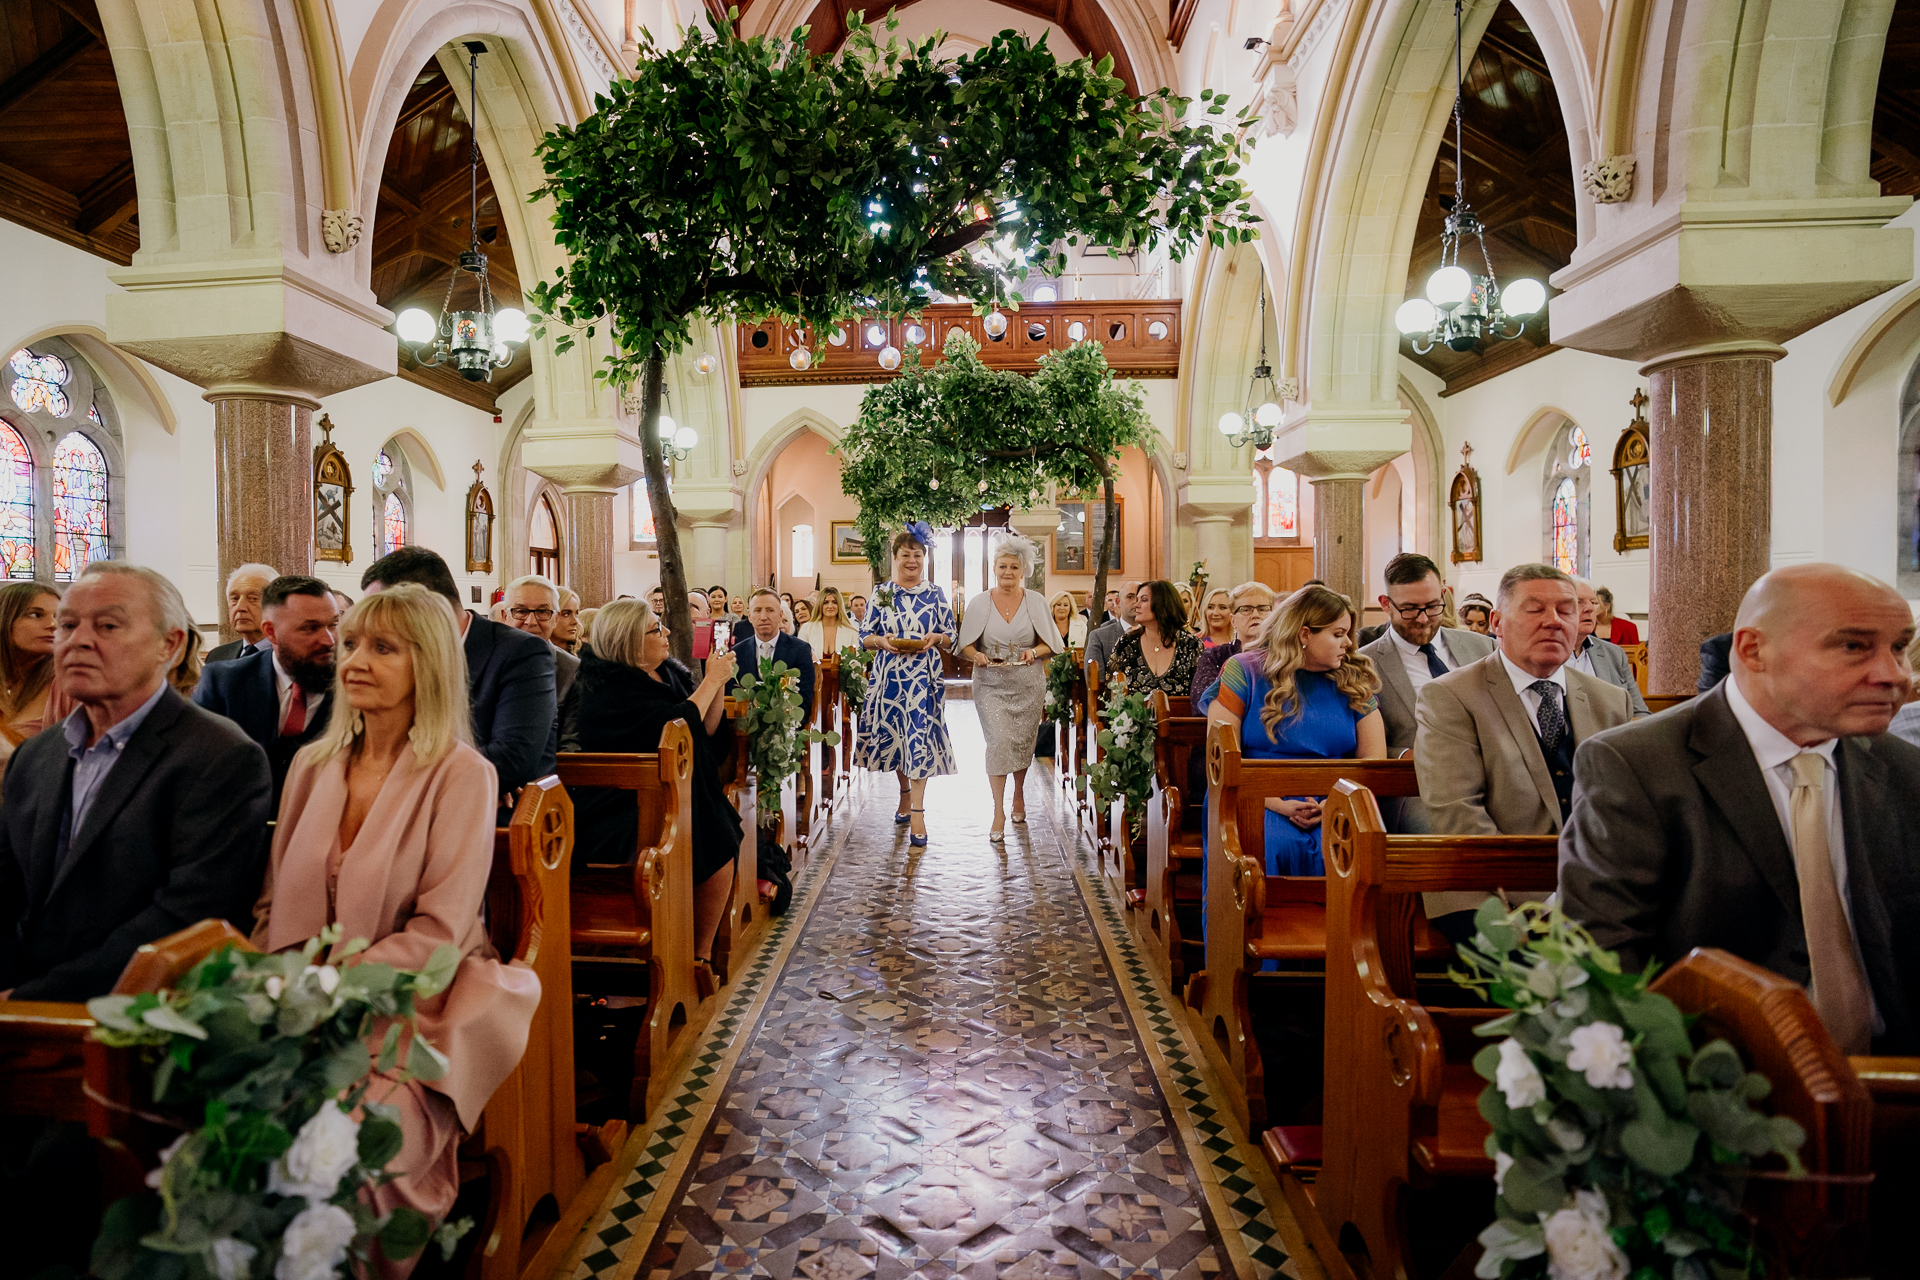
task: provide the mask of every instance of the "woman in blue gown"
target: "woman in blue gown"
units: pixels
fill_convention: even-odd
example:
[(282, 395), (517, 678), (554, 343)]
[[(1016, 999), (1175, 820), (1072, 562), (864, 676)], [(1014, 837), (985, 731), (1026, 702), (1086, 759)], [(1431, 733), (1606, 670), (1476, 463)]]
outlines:
[[(863, 648), (877, 651), (868, 676), (868, 693), (861, 712), (860, 742), (855, 763), (869, 769), (894, 771), (900, 783), (901, 801), (896, 823), (911, 823), (910, 842), (918, 848), (928, 843), (923, 811), (925, 779), (956, 773), (953, 749), (945, 723), (941, 650), (950, 646), (957, 627), (944, 590), (923, 580), (926, 557), (933, 540), (929, 526), (918, 522), (892, 540), (893, 580), (876, 591), (858, 628)], [(929, 640), (923, 648), (904, 649), (899, 641)]]
[[(1352, 637), (1354, 612), (1345, 597), (1323, 586), (1308, 586), (1272, 609), (1253, 649), (1234, 656), (1222, 671), (1218, 694), (1208, 713), (1209, 719), (1236, 727), (1244, 757), (1255, 759), (1383, 758), (1387, 755), (1384, 725), (1376, 704), (1380, 680), (1369, 659), (1355, 651)], [(1274, 798), (1266, 800), (1265, 844), (1269, 875), (1323, 876), (1320, 798)]]

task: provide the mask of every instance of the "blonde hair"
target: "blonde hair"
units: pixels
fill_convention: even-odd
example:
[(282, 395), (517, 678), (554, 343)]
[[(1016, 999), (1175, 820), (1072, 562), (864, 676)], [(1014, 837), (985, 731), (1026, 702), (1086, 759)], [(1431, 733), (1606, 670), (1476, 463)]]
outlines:
[(838, 587), (826, 586), (817, 593), (814, 614), (815, 621), (824, 619), (824, 605), (829, 598), (833, 600), (837, 609), (837, 620), (839, 624), (846, 624), (849, 620), (845, 599)]
[(589, 646), (591, 639), (593, 622), (600, 612), (600, 608), (587, 608), (579, 611), (578, 618), (580, 629), (578, 641), (581, 646)]
[[(457, 745), (472, 745), (468, 676), (465, 656), (446, 597), (417, 584), (403, 582), (365, 596), (348, 610), (338, 625), (342, 649), (351, 638), (377, 633), (391, 635), (408, 646), (412, 660), (414, 718), (408, 737), (417, 761), (425, 767), (439, 762)], [(365, 730), (362, 714), (350, 708), (340, 670), (346, 663), (344, 652), (336, 669), (331, 695), (335, 711), (324, 734), (308, 748), (316, 765), (358, 751)]]
[[(1269, 613), (1257, 638), (1263, 673), (1270, 686), (1259, 718), (1271, 737), (1283, 720), (1300, 716), (1305, 703), (1298, 695), (1296, 673), (1301, 669), (1305, 654), (1300, 634), (1304, 630), (1320, 631), (1335, 624), (1344, 616), (1351, 620), (1357, 616), (1349, 599), (1323, 586), (1308, 586), (1297, 591)], [(1381, 680), (1368, 658), (1357, 653), (1351, 633), (1340, 665), (1329, 674), (1354, 711), (1361, 711), (1381, 687)]]
[(594, 620), (593, 651), (603, 660), (639, 668), (643, 654), (644, 639), (655, 618), (652, 608), (644, 601), (635, 599), (621, 599), (604, 606)]
[(1277, 600), (1277, 592), (1265, 583), (1255, 580), (1242, 583), (1230, 589), (1229, 594), (1230, 605), (1235, 605), (1245, 595), (1261, 595), (1270, 606)]
[(1048, 601), (1049, 618), (1051, 617), (1053, 609), (1064, 599), (1068, 605), (1069, 617), (1068, 621), (1070, 626), (1073, 617), (1077, 610), (1077, 602), (1072, 592), (1067, 590), (1062, 590), (1055, 593)]

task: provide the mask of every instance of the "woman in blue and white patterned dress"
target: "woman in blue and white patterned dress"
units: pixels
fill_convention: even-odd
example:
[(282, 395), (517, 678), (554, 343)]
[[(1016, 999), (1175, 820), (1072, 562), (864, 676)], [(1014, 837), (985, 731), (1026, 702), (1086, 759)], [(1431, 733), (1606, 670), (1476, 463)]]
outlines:
[[(901, 807), (895, 823), (911, 824), (910, 844), (922, 848), (927, 842), (923, 808), (925, 779), (956, 773), (953, 749), (944, 720), (944, 687), (940, 651), (950, 646), (957, 626), (945, 592), (924, 580), (925, 560), (934, 538), (928, 525), (918, 522), (892, 540), (892, 578), (884, 605), (878, 590), (859, 627), (863, 648), (877, 651), (868, 676), (869, 688), (861, 713), (859, 766), (895, 772), (901, 786)], [(929, 639), (925, 648), (910, 652), (895, 646), (898, 639)]]

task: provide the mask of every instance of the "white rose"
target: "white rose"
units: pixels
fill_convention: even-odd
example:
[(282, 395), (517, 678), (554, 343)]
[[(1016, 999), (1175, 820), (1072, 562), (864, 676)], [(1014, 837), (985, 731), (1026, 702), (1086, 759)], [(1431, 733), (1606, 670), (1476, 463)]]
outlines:
[(1496, 1189), (1498, 1193), (1504, 1194), (1504, 1177), (1516, 1162), (1514, 1157), (1503, 1150), (1496, 1152), (1495, 1158), (1496, 1170)]
[(222, 1238), (212, 1242), (213, 1272), (218, 1280), (249, 1280), (252, 1262), (258, 1251), (255, 1247), (244, 1242), (230, 1238)]
[(1583, 1190), (1575, 1193), (1574, 1203), (1544, 1218), (1544, 1235), (1552, 1280), (1625, 1280), (1628, 1274), (1628, 1259), (1608, 1233), (1608, 1209), (1604, 1196), (1597, 1191)]
[(172, 1158), (191, 1137), (191, 1133), (183, 1133), (159, 1153), (158, 1165), (145, 1176), (145, 1183), (149, 1188), (158, 1189), (161, 1185), (165, 1168)]
[(1545, 1084), (1536, 1066), (1522, 1045), (1515, 1039), (1509, 1038), (1502, 1041), (1499, 1048), (1500, 1060), (1496, 1072), (1495, 1084), (1505, 1096), (1508, 1106), (1516, 1110), (1530, 1107), (1545, 1098)]
[(360, 1125), (329, 1100), (303, 1125), (293, 1144), (268, 1171), (268, 1190), (283, 1196), (301, 1196), (314, 1201), (327, 1200), (335, 1194), (340, 1180), (357, 1160), (357, 1138)]
[(1617, 1024), (1597, 1022), (1573, 1030), (1567, 1038), (1571, 1050), (1566, 1063), (1571, 1070), (1584, 1072), (1588, 1084), (1595, 1088), (1627, 1089), (1633, 1087), (1633, 1075), (1629, 1068), (1632, 1056), (1623, 1031)]
[(278, 975), (268, 977), (265, 984), (265, 992), (269, 999), (277, 1002), (280, 998), (284, 985), (283, 979)]
[(317, 983), (323, 994), (332, 995), (339, 983), (339, 971), (332, 965), (315, 967), (310, 965), (306, 967), (304, 975), (315, 975)]
[(355, 1234), (354, 1218), (345, 1210), (332, 1204), (315, 1204), (299, 1214), (288, 1226), (283, 1237), (283, 1253), (275, 1268), (275, 1280), (332, 1280), (338, 1268), (346, 1259), (347, 1249)]

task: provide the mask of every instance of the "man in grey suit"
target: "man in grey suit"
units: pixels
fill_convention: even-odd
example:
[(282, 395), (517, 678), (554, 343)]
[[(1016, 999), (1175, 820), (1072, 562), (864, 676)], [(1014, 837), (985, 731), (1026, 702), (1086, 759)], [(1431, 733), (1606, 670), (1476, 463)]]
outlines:
[(269, 649), (272, 644), (263, 632), (263, 594), (267, 585), (280, 575), (276, 569), (261, 563), (247, 563), (237, 567), (228, 576), (226, 588), (229, 627), (237, 633), (238, 638), (213, 648), (206, 654), (205, 663), (232, 661)]
[(1914, 1005), (1920, 972), (1920, 750), (1885, 733), (1913, 680), (1905, 652), (1915, 630), (1910, 609), (1896, 592), (1868, 576), (1835, 565), (1805, 564), (1773, 570), (1747, 591), (1732, 634), (1732, 674), (1712, 690), (1665, 714), (1583, 741), (1575, 758), (1575, 808), (1560, 841), (1560, 892), (1567, 911), (1633, 970), (1652, 960), (1671, 965), (1696, 946), (1720, 947), (1811, 988), (1813, 1003), (1843, 1053), (1920, 1054)]
[(236, 724), (182, 699), (165, 679), (191, 622), (177, 589), (151, 569), (110, 561), (90, 565), (60, 603), (55, 650), (57, 675), (80, 709), (22, 745), (7, 768), (0, 814), (0, 999), (82, 1001), (108, 992), (137, 948), (209, 917), (226, 918), (246, 933), (265, 869), (272, 788), (267, 756)]
[(566, 594), (557, 584), (541, 575), (529, 575), (512, 581), (506, 589), (504, 601), (509, 625), (545, 640), (553, 649), (557, 706), (558, 749), (563, 752), (578, 751), (578, 695), (574, 685), (580, 666), (579, 658), (552, 642), (559, 619), (559, 611)]
[(1579, 632), (1569, 666), (1622, 688), (1628, 692), (1635, 719), (1651, 714), (1633, 672), (1632, 665), (1623, 649), (1596, 635), (1598, 596), (1596, 588), (1586, 579), (1574, 578), (1580, 606)]
[(1131, 618), (1135, 594), (1141, 583), (1128, 581), (1120, 598), (1120, 616), (1111, 617), (1088, 632), (1084, 654), (1084, 662), (1099, 664), (1103, 685), (1110, 679), (1113, 651), (1119, 640), (1133, 625), (1124, 619)]
[[(1500, 581), (1490, 622), (1500, 642), (1493, 655), (1428, 682), (1417, 697), (1415, 758), (1429, 829), (1436, 834), (1546, 835), (1559, 832), (1571, 808), (1573, 762), (1576, 745), (1632, 718), (1626, 691), (1566, 665), (1578, 630), (1578, 597), (1571, 577), (1545, 564), (1524, 564), (1508, 570)], [(1484, 893), (1426, 894), (1428, 918), (1451, 939), (1472, 936), (1472, 916)]]

